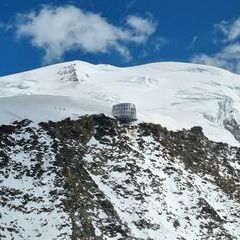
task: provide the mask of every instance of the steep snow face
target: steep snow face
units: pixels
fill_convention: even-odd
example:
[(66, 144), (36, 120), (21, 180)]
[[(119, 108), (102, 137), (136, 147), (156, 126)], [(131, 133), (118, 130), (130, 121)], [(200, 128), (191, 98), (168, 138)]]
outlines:
[(0, 123), (8, 123), (15, 120), (29, 118), (35, 121), (58, 120), (67, 117), (76, 117), (83, 114), (103, 112), (110, 115), (112, 105), (121, 102), (134, 102), (137, 107), (139, 121), (159, 123), (173, 130), (191, 127), (195, 125), (202, 125), (204, 133), (212, 140), (225, 142), (234, 145), (240, 145), (234, 137), (224, 126), (224, 121), (228, 119), (234, 119), (237, 123), (240, 122), (240, 76), (221, 69), (207, 66), (183, 63), (156, 63), (133, 67), (121, 68), (108, 65), (94, 65), (79, 61), (63, 63), (31, 71), (0, 78)]

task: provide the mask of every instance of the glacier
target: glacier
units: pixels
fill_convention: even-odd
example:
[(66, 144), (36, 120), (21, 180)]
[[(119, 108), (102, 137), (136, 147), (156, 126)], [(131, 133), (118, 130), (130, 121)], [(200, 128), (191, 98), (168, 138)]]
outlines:
[(240, 123), (240, 76), (219, 68), (208, 66), (188, 63), (162, 62), (130, 67), (119, 67), (103, 64), (95, 65), (80, 61), (74, 61), (52, 65), (21, 73), (0, 77), (0, 124), (7, 124), (17, 120), (30, 119), (37, 123), (50, 120), (55, 121), (69, 117), (75, 119), (84, 114), (104, 113), (110, 116), (112, 105), (121, 102), (133, 102), (137, 105), (138, 122), (147, 122), (158, 123), (166, 127), (170, 130), (175, 130), (197, 126), (201, 126), (205, 135), (213, 141), (224, 142), (231, 145), (240, 146), (239, 142), (231, 131), (225, 127), (224, 121), (233, 119), (236, 123)]

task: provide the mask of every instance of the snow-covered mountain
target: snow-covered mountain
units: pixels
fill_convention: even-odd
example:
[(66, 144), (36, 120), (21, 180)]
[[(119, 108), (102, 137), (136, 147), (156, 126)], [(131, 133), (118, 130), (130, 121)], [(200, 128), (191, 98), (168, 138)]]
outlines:
[(39, 69), (0, 78), (0, 123), (9, 123), (13, 121), (28, 118), (38, 122), (50, 120), (59, 120), (69, 116), (73, 118), (88, 113), (101, 113), (110, 114), (112, 105), (121, 102), (134, 102), (137, 107), (139, 121), (159, 123), (173, 130), (192, 127), (198, 125), (203, 127), (203, 131), (211, 140), (220, 141), (239, 146), (240, 132), (238, 125), (240, 121), (240, 76), (218, 68), (208, 66), (182, 63), (156, 63), (133, 67), (121, 68), (108, 65), (94, 65), (79, 61), (74, 61), (50, 66)]
[[(178, 240), (240, 240), (240, 76), (214, 67), (182, 63), (158, 63), (126, 68), (122, 68), (106, 65), (94, 65), (78, 61), (73, 61), (0, 78), (0, 239), (7, 240)], [(134, 102), (137, 107), (138, 122), (131, 126), (119, 126), (116, 120), (110, 117), (112, 105), (121, 102)]]

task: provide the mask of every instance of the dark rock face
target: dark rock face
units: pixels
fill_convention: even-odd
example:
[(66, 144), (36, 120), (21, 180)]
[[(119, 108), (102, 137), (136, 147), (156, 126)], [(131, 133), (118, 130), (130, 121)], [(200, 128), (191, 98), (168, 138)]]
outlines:
[[(0, 127), (0, 207), (0, 239), (66, 239), (69, 235), (70, 224), (68, 219), (69, 217), (64, 212), (64, 206), (63, 201), (64, 189), (61, 187), (65, 184), (61, 173), (62, 169), (57, 166), (55, 155), (58, 151), (58, 147), (42, 128), (34, 127), (30, 121), (25, 120), (21, 122), (16, 122), (10, 126), (4, 126)], [(55, 229), (60, 230), (54, 233)]]
[[(38, 126), (34, 126), (30, 121), (17, 122), (12, 125), (0, 127), (0, 205), (3, 209), (0, 216), (0, 234), (3, 239), (70, 239), (76, 240), (99, 239), (240, 239), (240, 233), (240, 181), (240, 149), (223, 143), (212, 142), (205, 137), (200, 127), (194, 127), (189, 130), (173, 132), (159, 125), (147, 123), (125, 127), (118, 126), (116, 121), (101, 114), (82, 117), (75, 121), (68, 119), (58, 122), (42, 123)], [(25, 222), (31, 218), (31, 231), (27, 231)], [(10, 212), (13, 216), (12, 220), (7, 219)]]
[(76, 73), (76, 68), (75, 64), (71, 64), (73, 65), (66, 66), (58, 72), (59, 80), (59, 81), (63, 83), (66, 82), (77, 82), (79, 81), (78, 77)]

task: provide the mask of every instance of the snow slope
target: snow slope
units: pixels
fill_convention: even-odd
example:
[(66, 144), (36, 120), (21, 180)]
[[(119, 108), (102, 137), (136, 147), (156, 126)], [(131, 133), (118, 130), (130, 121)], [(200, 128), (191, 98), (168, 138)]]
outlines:
[(59, 122), (50, 122), (37, 125), (28, 120), (0, 126), (0, 240), (7, 240), (113, 240), (226, 240), (240, 240), (240, 148), (210, 141), (203, 135), (201, 128), (197, 127), (187, 130), (173, 132), (156, 124), (146, 123), (125, 127), (118, 126), (117, 122), (102, 114), (81, 117), (77, 120), (66, 119)]
[(232, 118), (238, 123), (240, 119), (240, 76), (218, 68), (208, 66), (184, 63), (175, 63), (171, 62), (155, 63), (132, 67), (122, 68), (109, 65), (94, 65), (79, 61), (75, 61), (54, 65), (26, 72), (0, 78), (0, 124), (5, 124), (17, 120), (28, 118), (36, 121), (59, 120), (69, 116), (76, 119), (79, 115), (103, 112), (110, 115), (112, 105), (121, 102), (134, 102), (137, 107), (139, 121), (159, 123), (172, 130), (192, 127), (196, 125), (203, 127), (203, 131), (211, 140), (224, 142), (234, 145), (240, 145), (231, 133), (224, 128), (224, 120)]

